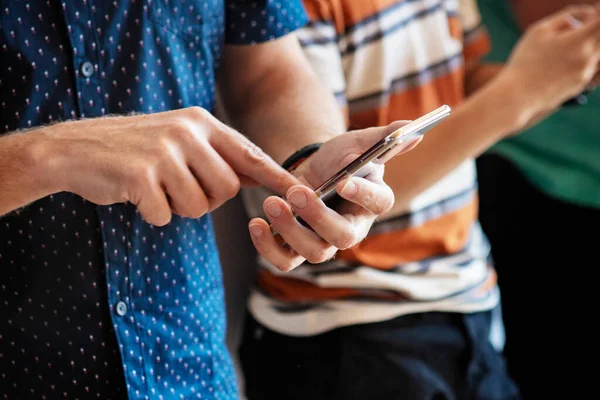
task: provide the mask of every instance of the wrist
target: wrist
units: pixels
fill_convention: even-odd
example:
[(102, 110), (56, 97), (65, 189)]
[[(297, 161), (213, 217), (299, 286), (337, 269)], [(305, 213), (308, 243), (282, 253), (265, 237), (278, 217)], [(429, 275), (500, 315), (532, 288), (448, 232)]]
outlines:
[(297, 168), (314, 153), (319, 150), (323, 143), (314, 143), (303, 147), (295, 152), (282, 163), (282, 167), (292, 173), (294, 173)]
[(51, 194), (67, 190), (65, 173), (69, 170), (65, 165), (68, 158), (65, 153), (68, 148), (63, 144), (59, 143), (59, 140), (53, 134), (53, 130), (62, 124), (59, 124), (48, 127), (41, 128), (31, 134), (31, 146), (27, 146), (28, 150), (29, 169), (31, 172), (32, 176), (36, 177), (36, 183), (45, 192)]
[(543, 106), (538, 100), (539, 96), (534, 96), (535, 90), (528, 87), (526, 80), (510, 68), (507, 68), (499, 73), (497, 77), (490, 86), (491, 92), (497, 106), (494, 110), (502, 120), (507, 130), (503, 132), (503, 137), (510, 136), (516, 132), (523, 130), (530, 122), (537, 115), (543, 110)]

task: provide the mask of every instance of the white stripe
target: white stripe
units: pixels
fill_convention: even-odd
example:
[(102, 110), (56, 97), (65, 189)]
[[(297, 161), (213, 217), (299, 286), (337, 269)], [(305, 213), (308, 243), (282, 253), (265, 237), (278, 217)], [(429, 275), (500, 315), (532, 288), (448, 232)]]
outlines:
[(483, 260), (475, 260), (468, 266), (458, 268), (445, 264), (438, 265), (425, 274), (409, 275), (390, 273), (367, 267), (361, 267), (347, 273), (340, 273), (332, 275), (323, 275), (313, 281), (316, 285), (323, 288), (357, 288), (395, 291), (403, 294), (416, 301), (428, 301), (440, 299), (457, 293), (466, 288), (471, 287), (484, 280), (487, 275), (487, 263)]
[(330, 41), (335, 43), (337, 40), (337, 34), (334, 26), (328, 23), (318, 23), (320, 24), (310, 25), (295, 31), (294, 32), (302, 43), (306, 42), (309, 43), (316, 41)]
[(470, 313), (490, 310), (497, 306), (499, 299), (499, 291), (496, 286), (482, 298), (475, 298), (472, 293), (467, 293), (451, 298), (435, 302), (388, 303), (345, 301), (328, 301), (323, 303), (325, 307), (314, 310), (299, 312), (282, 313), (272, 307), (278, 303), (255, 291), (251, 294), (249, 301), (249, 310), (257, 320), (268, 328), (286, 335), (297, 336), (316, 335), (339, 327), (360, 324), (389, 320), (404, 315), (425, 312), (449, 312)]
[[(476, 183), (476, 168), (474, 160), (470, 159), (460, 164), (456, 169), (427, 189), (412, 199), (408, 206), (400, 208), (395, 207), (382, 218), (379, 220), (383, 221), (390, 219), (409, 213), (415, 213), (419, 211), (465, 191), (473, 187)], [(393, 174), (394, 172), (391, 167), (387, 167), (386, 174)]]
[(385, 32), (392, 28), (399, 23), (414, 18), (414, 16), (426, 10), (440, 5), (444, 0), (424, 0), (422, 1), (407, 3), (400, 5), (396, 4), (391, 7), (396, 7), (393, 11), (389, 12), (384, 11), (384, 15), (374, 18), (367, 22), (353, 29), (352, 32), (345, 34), (340, 40), (340, 48), (343, 53), (351, 46), (354, 47), (358, 44), (362, 43), (366, 39), (381, 32)]
[(431, 66), (453, 57), (462, 52), (462, 42), (450, 36), (447, 12), (441, 9), (436, 12), (411, 23), (404, 27), (388, 34), (382, 38), (362, 46), (355, 51), (344, 55), (342, 62), (346, 75), (347, 87), (347, 98), (351, 100), (389, 89), (394, 80), (422, 71)]
[[(401, 265), (399, 274), (411, 274), (417, 271), (421, 271), (425, 262), (429, 265), (429, 270), (434, 276), (442, 270), (445, 274), (448, 269), (458, 268), (460, 269), (469, 268), (468, 265), (456, 267), (475, 260), (486, 261), (490, 252), (490, 246), (483, 232), (479, 223), (473, 226), (467, 247), (463, 251), (434, 260), (422, 260)], [(302, 265), (291, 271), (287, 272), (281, 272), (260, 255), (257, 259), (258, 264), (269, 271), (276, 276), (292, 278), (315, 284), (319, 286), (325, 286), (323, 281), (320, 282), (313, 278), (313, 272), (316, 268), (323, 273), (346, 267), (349, 264), (343, 260), (337, 259), (321, 264), (315, 267), (307, 264)], [(421, 275), (426, 276), (427, 272)]]
[(304, 48), (304, 53), (311, 65), (313, 69), (317, 74), (323, 84), (327, 87), (334, 93), (343, 93), (346, 88), (344, 73), (341, 61), (341, 55), (335, 43), (330, 43), (326, 45), (317, 45)]
[(447, 11), (454, 14), (457, 14), (459, 10), (459, 4), (460, 0), (445, 0), (444, 2), (444, 6)]
[[(259, 258), (259, 264), (276, 276), (297, 279), (314, 285), (320, 288), (344, 288), (389, 290), (404, 294), (417, 301), (429, 301), (443, 298), (464, 290), (484, 280), (488, 273), (488, 265), (487, 258), (489, 250), (487, 243), (482, 243), (483, 234), (477, 225), (467, 251), (431, 262), (427, 271), (423, 273), (412, 275), (411, 271), (417, 270), (424, 264), (417, 262), (408, 264), (401, 269), (406, 273), (387, 272), (367, 267), (359, 267), (351, 271), (319, 275), (315, 276), (310, 273), (315, 270), (310, 266), (301, 266), (292, 271), (285, 273), (279, 271), (263, 258)], [(320, 270), (327, 267), (326, 263), (318, 266)], [(345, 263), (337, 261), (336, 267)], [(467, 265), (457, 266), (468, 261)]]

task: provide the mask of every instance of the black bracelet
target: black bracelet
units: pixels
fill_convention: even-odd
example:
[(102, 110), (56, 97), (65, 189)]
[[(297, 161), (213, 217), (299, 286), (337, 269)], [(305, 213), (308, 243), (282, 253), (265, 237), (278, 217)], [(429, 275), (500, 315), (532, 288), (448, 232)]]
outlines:
[(321, 147), (323, 143), (314, 143), (309, 145), (305, 146), (298, 150), (294, 153), (287, 159), (286, 159), (282, 165), (283, 169), (289, 170), (294, 167), (301, 161), (307, 158), (314, 153)]

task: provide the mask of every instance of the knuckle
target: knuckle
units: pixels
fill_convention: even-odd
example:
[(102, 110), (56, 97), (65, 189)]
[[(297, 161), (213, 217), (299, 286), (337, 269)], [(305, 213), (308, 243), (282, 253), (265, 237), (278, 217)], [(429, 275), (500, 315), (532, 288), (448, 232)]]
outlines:
[(394, 203), (394, 197), (393, 193), (386, 193), (386, 196), (381, 196), (377, 197), (375, 203), (373, 211), (374, 214), (379, 215), (383, 214), (390, 210), (392, 207)]
[(171, 160), (173, 156), (173, 142), (170, 138), (163, 136), (156, 141), (154, 146), (150, 149), (150, 159), (156, 163), (160, 163)]
[(353, 230), (348, 229), (342, 232), (334, 241), (333, 245), (339, 249), (347, 249), (355, 245), (357, 241), (357, 237)]
[(170, 223), (172, 219), (172, 214), (170, 213), (165, 213), (164, 215), (156, 217), (156, 220), (155, 225), (160, 226), (164, 226)]
[(159, 226), (164, 226), (170, 223), (172, 218), (172, 212), (163, 212), (163, 210), (153, 210), (142, 215), (142, 216), (146, 222), (152, 225)]
[(197, 106), (192, 106), (186, 109), (190, 116), (195, 119), (203, 120), (208, 118), (211, 114), (204, 108)]
[(267, 157), (265, 153), (256, 145), (250, 141), (246, 140), (242, 143), (243, 149), (243, 155), (245, 160), (250, 163), (256, 165), (260, 165), (266, 163)]
[(206, 214), (209, 210), (209, 206), (206, 201), (199, 200), (195, 200), (197, 201), (194, 201), (190, 208), (189, 215), (187, 215), (191, 218), (199, 218)]
[(132, 167), (127, 170), (126, 179), (127, 184), (131, 186), (138, 187), (147, 187), (154, 182), (155, 178), (155, 171), (154, 167), (145, 161), (141, 161)]
[(224, 180), (223, 183), (222, 187), (223, 193), (223, 197), (228, 200), (236, 196), (241, 188), (241, 184), (239, 178), (236, 176), (234, 176), (229, 179)]
[(328, 247), (321, 247), (319, 248), (313, 249), (309, 251), (305, 257), (308, 262), (312, 264), (318, 264), (327, 261), (329, 258), (329, 254)]
[(187, 119), (183, 118), (179, 118), (175, 120), (167, 131), (165, 137), (171, 142), (176, 142), (187, 141), (192, 135), (192, 124)]
[(283, 272), (288, 272), (292, 270), (297, 267), (297, 264), (291, 261), (286, 260), (282, 260), (273, 264), (277, 269)]

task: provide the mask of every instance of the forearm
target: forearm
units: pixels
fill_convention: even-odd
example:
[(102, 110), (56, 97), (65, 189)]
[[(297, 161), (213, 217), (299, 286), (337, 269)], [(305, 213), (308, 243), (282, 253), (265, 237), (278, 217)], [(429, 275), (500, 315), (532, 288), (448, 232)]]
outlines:
[(242, 91), (235, 82), (239, 77), (224, 74), (223, 95), (228, 117), (233, 125), (280, 163), (300, 148), (310, 143), (324, 142), (332, 137), (345, 131), (344, 117), (333, 95), (318, 79), (303, 56), (298, 44), (290, 38), (279, 39), (287, 42), (286, 55), (268, 65), (259, 65), (264, 61), (253, 58), (254, 69), (261, 72), (251, 77), (245, 77), (247, 84)]
[(232, 122), (253, 141), (280, 163), (300, 148), (308, 144), (318, 142), (325, 142), (335, 135), (345, 131), (345, 123), (340, 109), (331, 93), (322, 86), (313, 75), (305, 72), (295, 75), (276, 72), (266, 78), (265, 83), (259, 85), (243, 111), (232, 116)]
[(465, 84), (465, 92), (468, 97), (485, 86), (489, 82), (493, 80), (502, 70), (504, 68), (504, 64), (496, 63), (480, 63), (470, 69), (466, 75)]
[(52, 162), (52, 158), (45, 144), (44, 133), (43, 129), (36, 129), (26, 132), (10, 133), (0, 137), (0, 216), (18, 209), (38, 199), (57, 192), (59, 185), (50, 178), (52, 175), (48, 170)]
[(396, 157), (387, 163), (385, 179), (395, 193), (396, 203), (392, 212), (404, 211), (413, 198), (437, 182), (460, 165), (466, 159), (476, 157), (499, 140), (522, 129), (536, 112), (528, 104), (515, 87), (515, 83), (510, 76), (499, 76), (495, 80), (454, 109), (451, 116), (430, 132), (426, 134), (421, 144), (409, 153)]

